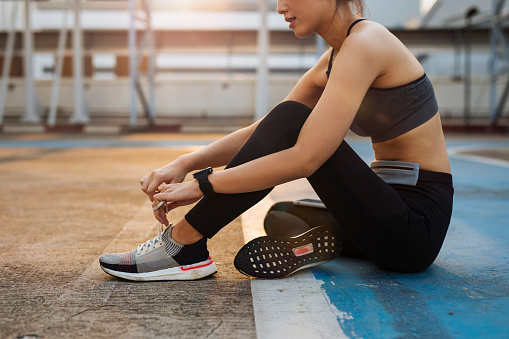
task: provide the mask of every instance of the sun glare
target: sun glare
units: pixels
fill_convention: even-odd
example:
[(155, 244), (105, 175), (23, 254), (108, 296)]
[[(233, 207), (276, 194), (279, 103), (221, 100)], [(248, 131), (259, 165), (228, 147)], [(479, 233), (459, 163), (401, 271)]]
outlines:
[(166, 10), (175, 10), (179, 11), (196, 10), (213, 10), (211, 11), (220, 10), (227, 10), (232, 6), (231, 1), (216, 0), (214, 1), (192, 0), (154, 0), (153, 4), (155, 9)]
[(421, 12), (422, 14), (426, 14), (432, 7), (435, 4), (436, 0), (421, 0), (421, 7), (420, 5)]

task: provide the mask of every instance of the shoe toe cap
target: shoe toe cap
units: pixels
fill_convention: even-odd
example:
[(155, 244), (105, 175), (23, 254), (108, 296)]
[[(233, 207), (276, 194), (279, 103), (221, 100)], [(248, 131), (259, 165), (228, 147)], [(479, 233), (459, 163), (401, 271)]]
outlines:
[(99, 261), (101, 265), (106, 264), (116, 264), (116, 265), (120, 264), (120, 262), (121, 254), (104, 254), (100, 257)]

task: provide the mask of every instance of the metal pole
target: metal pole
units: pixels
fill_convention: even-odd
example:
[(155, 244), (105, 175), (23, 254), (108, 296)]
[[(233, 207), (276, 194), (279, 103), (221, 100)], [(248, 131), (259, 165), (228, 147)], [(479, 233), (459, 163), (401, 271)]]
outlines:
[(267, 8), (268, 10), (267, 0), (258, 0), (259, 7), (260, 19), (260, 27), (258, 31), (258, 57), (259, 61), (258, 65), (257, 74), (256, 100), (255, 109), (255, 120), (262, 118), (266, 114), (269, 107), (268, 92), (269, 94), (268, 88), (269, 84), (268, 77), (269, 73), (268, 66), (269, 33), (267, 25)]
[(62, 26), (59, 35), (56, 64), (54, 70), (54, 77), (50, 102), (50, 106), (48, 118), (47, 122), (48, 126), (54, 126), (56, 122), (58, 103), (60, 84), (64, 58), (64, 54), (66, 45), (67, 31), (68, 4), (68, 0), (65, 0), (64, 4), (63, 19)]
[(468, 18), (467, 25), (465, 29), (465, 48), (464, 83), (464, 122), (467, 126), (470, 124), (471, 104), (471, 52), (471, 18)]
[(458, 81), (461, 80), (461, 49), (461, 33), (462, 33), (461, 29), (455, 29), (454, 34), (454, 56), (455, 60), (454, 65), (454, 70), (453, 79)]
[(152, 17), (152, 0), (146, 0), (147, 2), (146, 6), (147, 14), (147, 32), (149, 35), (148, 47), (149, 51), (148, 58), (148, 72), (149, 94), (149, 114), (150, 116), (149, 121), (152, 125), (155, 121), (155, 97), (154, 90), (155, 92), (154, 79), (155, 74), (154, 45), (154, 33), (152, 29), (151, 21)]
[(498, 79), (497, 64), (499, 53), (499, 43), (502, 49), (502, 53), (503, 57), (509, 60), (509, 47), (502, 29), (503, 20), (501, 16), (502, 10), (506, 0), (492, 0), (493, 11), (491, 20), (491, 47), (490, 70), (490, 120), (491, 126), (496, 126), (498, 119), (501, 114), (507, 99), (509, 87), (508, 89), (509, 82), (507, 83), (502, 95), (500, 102), (497, 102), (497, 83)]
[(6, 98), (9, 76), (14, 46), (16, 30), (15, 27), (17, 15), (18, 6), (18, 2), (13, 2), (11, 9), (11, 24), (7, 39), (3, 62), (1, 82), (0, 85), (0, 126), (3, 122), (4, 111), (6, 103)]
[[(507, 15), (503, 16), (501, 15), (503, 6), (504, 7), (506, 0), (501, 0), (498, 5), (497, 10), (497, 27), (496, 25), (498, 39), (502, 46), (503, 52), (503, 57), (506, 62), (509, 62), (509, 45), (506, 39), (504, 31), (502, 30), (502, 26), (504, 22), (508, 17)], [(503, 113), (504, 108), (509, 97), (509, 77), (506, 81), (506, 84), (499, 102), (496, 109), (495, 116), (492, 116), (492, 126), (496, 126), (500, 117)]]
[(496, 4), (496, 6), (494, 6), (494, 8), (497, 14), (497, 17), (500, 16), (500, 15), (505, 4), (505, 1), (507, 0), (498, 0)]
[(129, 0), (130, 22), (129, 32), (129, 36), (130, 72), (130, 122), (131, 126), (135, 126), (137, 123), (137, 111), (136, 88), (137, 74), (136, 47), (135, 14), (135, 0)]
[(496, 20), (498, 16), (497, 12), (499, 4), (499, 0), (492, 0), (493, 11), (492, 13), (493, 15), (491, 25), (491, 29), (490, 42), (491, 46), (490, 67), (489, 66), (490, 72), (490, 122), (492, 126), (496, 123), (497, 107), (497, 58), (498, 48), (496, 32), (497, 29), (496, 24), (497, 26)]
[(506, 84), (496, 111), (496, 115), (494, 121), (493, 123), (492, 121), (492, 126), (496, 126), (499, 118), (502, 116), (504, 108), (509, 97), (509, 77), (506, 82)]
[(74, 0), (74, 18), (73, 41), (73, 55), (74, 53), (73, 61), (74, 83), (74, 113), (71, 119), (71, 123), (85, 123), (89, 121), (85, 110), (85, 103), (83, 89), (83, 59), (82, 34), (80, 24), (80, 0)]
[(497, 17), (496, 34), (498, 43), (500, 43), (505, 59), (509, 58), (509, 45), (506, 39), (505, 38), (505, 34), (502, 28), (502, 22), (499, 15), (498, 19)]
[(30, 0), (24, 0), (25, 8), (25, 20), (24, 43), (24, 56), (25, 90), (25, 97), (26, 107), (25, 114), (23, 118), (23, 122), (27, 122), (36, 123), (40, 121), (38, 113), (36, 109), (35, 90), (33, 80), (32, 70), (33, 62), (33, 39), (30, 21)]

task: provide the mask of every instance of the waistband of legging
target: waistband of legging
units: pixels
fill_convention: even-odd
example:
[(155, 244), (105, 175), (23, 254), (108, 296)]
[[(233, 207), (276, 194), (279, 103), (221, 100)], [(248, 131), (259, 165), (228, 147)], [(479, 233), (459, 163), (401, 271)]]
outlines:
[(452, 175), (448, 173), (431, 171), (419, 169), (419, 173), (418, 182), (422, 181), (429, 182), (434, 182), (448, 184), (452, 185), (453, 181), (452, 180)]

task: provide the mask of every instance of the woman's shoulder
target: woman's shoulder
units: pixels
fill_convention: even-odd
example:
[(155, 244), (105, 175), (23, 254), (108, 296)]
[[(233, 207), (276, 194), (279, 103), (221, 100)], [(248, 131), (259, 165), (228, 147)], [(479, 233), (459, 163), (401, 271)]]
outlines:
[(350, 39), (353, 37), (368, 37), (379, 38), (388, 37), (393, 34), (385, 27), (381, 24), (374, 21), (368, 20), (367, 19), (360, 22), (355, 27), (349, 34), (348, 39)]
[(362, 54), (382, 64), (389, 63), (400, 58), (402, 55), (407, 55), (408, 51), (402, 42), (385, 27), (378, 23), (371, 21), (365, 21), (362, 26), (352, 32), (344, 42), (342, 48), (343, 52)]
[(361, 48), (368, 50), (385, 49), (392, 44), (401, 43), (385, 26), (375, 22), (366, 20), (356, 29), (352, 31), (350, 35), (344, 40), (344, 45), (350, 45), (354, 44)]
[(348, 51), (350, 57), (355, 54), (363, 59), (366, 63), (378, 65), (379, 75), (374, 83), (374, 87), (394, 87), (400, 84), (405, 84), (422, 75), (423, 71), (422, 67), (413, 54), (407, 49), (405, 45), (384, 26), (375, 22), (370, 21), (361, 27), (353, 32), (345, 41), (343, 47), (349, 47), (344, 49), (344, 53)]

